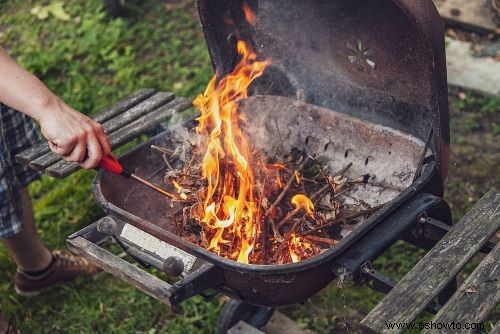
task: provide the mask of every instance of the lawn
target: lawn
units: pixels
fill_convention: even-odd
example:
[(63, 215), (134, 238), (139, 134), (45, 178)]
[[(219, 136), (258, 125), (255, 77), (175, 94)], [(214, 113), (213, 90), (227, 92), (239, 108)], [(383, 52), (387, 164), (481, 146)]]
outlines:
[[(171, 91), (181, 96), (191, 97), (202, 91), (213, 73), (193, 1), (177, 0), (132, 2), (127, 17), (115, 19), (107, 16), (100, 0), (76, 1), (31, 1), (9, 0), (0, 2), (0, 41), (22, 65), (32, 71), (69, 104), (87, 114), (95, 113), (140, 88), (149, 87)], [(216, 333), (216, 320), (223, 302), (217, 297), (208, 302), (198, 297), (183, 303), (184, 316), (174, 315), (160, 303), (105, 273), (90, 282), (80, 281), (70, 285), (57, 288), (32, 299), (17, 296), (11, 284), (15, 268), (4, 247), (0, 245), (0, 312), (25, 332), (46, 333)], [(453, 153), (447, 188), (447, 198), (457, 219), (489, 189), (499, 188), (500, 178), (498, 144), (500, 129), (498, 122), (500, 103), (498, 98), (483, 98), (472, 93), (452, 90), (450, 96)], [(30, 185), (40, 234), (51, 248), (64, 247), (65, 237), (103, 216), (91, 197), (91, 183), (95, 172), (78, 172), (64, 181), (46, 177)], [(354, 288), (347, 285), (341, 289), (333, 283), (305, 304), (282, 309), (304, 327), (323, 333), (342, 331), (345, 318), (354, 325), (361, 316), (376, 304), (381, 296), (365, 288)], [(399, 242), (377, 264), (382, 271), (396, 278), (401, 277), (418, 259), (423, 252)]]

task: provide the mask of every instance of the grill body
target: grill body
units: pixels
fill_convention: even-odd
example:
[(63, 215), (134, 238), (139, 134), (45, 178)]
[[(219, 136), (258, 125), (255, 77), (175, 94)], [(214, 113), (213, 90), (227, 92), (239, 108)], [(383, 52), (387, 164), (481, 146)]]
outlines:
[[(133, 277), (122, 272), (120, 276), (163, 301), (179, 302), (210, 287), (247, 303), (264, 306), (280, 306), (305, 301), (338, 276), (357, 277), (362, 264), (375, 259), (398, 239), (411, 236), (419, 216), (441, 204), (446, 216), (450, 216), (441, 199), (449, 151), (449, 128), (443, 30), (439, 15), (430, 0), (352, 0), (198, 0), (199, 11), (214, 69), (219, 77), (230, 72), (239, 59), (235, 49), (238, 38), (249, 43), (261, 58), (271, 59), (272, 64), (251, 88), (251, 97), (242, 109), (264, 134), (267, 141), (255, 141), (271, 153), (276, 140), (268, 125), (273, 118), (293, 133), (288, 144), (306, 148), (327, 157), (333, 170), (343, 165), (343, 156), (353, 159), (352, 173), (362, 174), (368, 172), (377, 176), (383, 187), (379, 195), (371, 188), (366, 191), (370, 204), (387, 203), (381, 210), (355, 228), (331, 249), (307, 260), (285, 265), (246, 265), (222, 258), (174, 234), (168, 204), (163, 196), (119, 176), (99, 172), (94, 182), (94, 196), (99, 205), (118, 222), (115, 234), (124, 238), (131, 225), (153, 244), (167, 245), (185, 253), (185, 258), (192, 263), (183, 273), (180, 281), (163, 289), (149, 289), (142, 284), (140, 276)], [(169, 147), (175, 134), (186, 133), (194, 124), (189, 122), (181, 127), (171, 128), (122, 156), (121, 162), (140, 176), (161, 184), (166, 169), (162, 158), (150, 149), (151, 144)], [(95, 259), (100, 266), (120, 272), (125, 264), (115, 265), (108, 263), (109, 256), (101, 256), (89, 246), (82, 247), (81, 238), (100, 234), (93, 230), (73, 236), (67, 243), (76, 251)], [(145, 244), (129, 239), (128, 243), (134, 256), (162, 269), (169, 258), (160, 256), (161, 249), (146, 248)], [(255, 15), (255, 24), (249, 24), (243, 12), (243, 5), (248, 6)], [(429, 149), (424, 145), (430, 132)], [(296, 111), (304, 109), (306, 117)]]
[[(307, 102), (405, 132), (425, 141), (429, 128), (433, 127), (434, 133), (433, 144), (438, 164), (438, 172), (434, 177), (431, 192), (442, 196), (449, 154), (449, 127), (443, 25), (438, 13), (431, 0), (382, 0), (378, 1), (356, 0), (351, 1), (331, 0), (198, 0), (199, 12), (214, 69), (220, 76), (229, 72), (238, 60), (235, 44), (238, 39), (246, 40), (262, 58), (270, 59), (272, 64), (252, 91), (259, 94), (289, 96), (303, 95)], [(243, 9), (246, 5), (254, 12), (255, 20), (253, 25), (246, 21)]]
[[(297, 263), (282, 265), (252, 265), (238, 263), (218, 256), (174, 234), (175, 227), (169, 205), (163, 196), (129, 179), (101, 171), (95, 180), (94, 193), (97, 202), (109, 215), (117, 220), (131, 225), (196, 257), (214, 265), (219, 272), (220, 281), (213, 281), (213, 287), (233, 297), (256, 305), (271, 306), (287, 305), (306, 300), (326, 285), (338, 275), (333, 269), (335, 261), (366, 234), (378, 227), (379, 242), (370, 241), (370, 250), (361, 255), (368, 261), (382, 249), (398, 238), (411, 227), (417, 214), (416, 208), (408, 210), (404, 206), (422, 192), (436, 173), (436, 163), (432, 160), (426, 164), (422, 175), (413, 183), (413, 177), (423, 150), (424, 144), (417, 138), (399, 131), (365, 121), (321, 107), (306, 104), (291, 98), (267, 96), (255, 96), (246, 101), (242, 107), (252, 127), (248, 130), (251, 141), (270, 155), (281, 146), (275, 133), (274, 120), (286, 131), (285, 149), (300, 148), (329, 161), (328, 166), (331, 170), (339, 170), (348, 162), (354, 163), (349, 172), (351, 177), (368, 173), (375, 177), (358, 196), (372, 205), (387, 203), (382, 209), (365, 221), (353, 227), (338, 244), (317, 256)], [(174, 149), (176, 143), (189, 139), (194, 122), (189, 122), (183, 125), (172, 127), (144, 144), (137, 147), (120, 158), (121, 162), (137, 175), (161, 184), (167, 169), (160, 154), (149, 147), (153, 144)], [(400, 220), (388, 220), (401, 206), (408, 212), (402, 216), (405, 224)], [(398, 228), (378, 226), (387, 220), (387, 224), (398, 223)], [(175, 206), (172, 210), (180, 209)]]

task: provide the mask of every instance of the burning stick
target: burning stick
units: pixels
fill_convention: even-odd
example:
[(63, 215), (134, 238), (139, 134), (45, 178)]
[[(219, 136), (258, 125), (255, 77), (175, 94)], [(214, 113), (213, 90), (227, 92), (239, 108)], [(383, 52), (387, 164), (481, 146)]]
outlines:
[(165, 163), (170, 170), (173, 171), (174, 171), (167, 157), (167, 155), (169, 155), (173, 156), (175, 154), (175, 150), (173, 153), (171, 150), (155, 145), (151, 145), (151, 148), (159, 151), (162, 152), (162, 158), (163, 158)]
[[(262, 250), (264, 263), (266, 260), (266, 255), (267, 251), (266, 247), (267, 239), (267, 228), (266, 219), (261, 219), (261, 223), (262, 243)], [(260, 211), (262, 207), (262, 201), (264, 197), (264, 191), (266, 186), (266, 182), (264, 180), (264, 184), (263, 184), (261, 189), (258, 207), (258, 212), (257, 217), (260, 217)]]
[(151, 145), (150, 147), (153, 149), (157, 150), (164, 154), (166, 154), (173, 155), (174, 153), (175, 152), (171, 150), (157, 145)]
[(315, 221), (314, 214), (314, 206), (312, 202), (308, 197), (304, 195), (298, 194), (293, 197), (291, 201), (292, 204), (295, 205), (295, 209), (292, 211), (277, 225), (275, 230), (273, 230), (275, 233), (275, 239), (280, 242), (282, 242), (287, 239), (290, 234), (294, 231), (298, 223), (298, 222), (295, 223), (285, 237), (283, 238), (279, 232), (279, 228), (303, 210)]
[[(293, 218), (294, 218), (300, 211), (301, 213), (300, 206), (292, 211), (282, 220), (277, 224), (277, 230), (278, 230), (287, 222)], [(325, 185), (311, 196), (311, 201), (315, 200), (330, 188), (330, 186), (329, 185)]]
[(312, 235), (305, 235), (303, 236), (312, 241), (321, 243), (326, 244), (329, 246), (333, 246), (335, 244), (335, 240), (328, 238), (321, 237)]
[(273, 119), (274, 123), (276, 127), (277, 132), (279, 140), (280, 140), (280, 144), (281, 148), (280, 146), (282, 152), (285, 152), (284, 147), (283, 141), (278, 124), (276, 119)]
[(275, 201), (272, 203), (268, 210), (266, 210), (265, 215), (265, 216), (269, 216), (269, 214), (275, 210), (275, 209), (280, 203), (286, 194), (295, 179), (295, 172), (299, 172), (300, 173), (305, 166), (305, 165), (309, 160), (310, 157), (307, 157), (291, 175), (282, 191)]
[(376, 206), (369, 209), (358, 212), (350, 215), (332, 220), (318, 227), (312, 229), (301, 234), (300, 236), (305, 236), (311, 234), (311, 233), (319, 231), (339, 223), (348, 222), (354, 219), (361, 217), (365, 215), (371, 214), (383, 207), (386, 204), (381, 204)]
[[(285, 186), (280, 194), (277, 198), (268, 209), (265, 213), (265, 217), (269, 217), (269, 214), (273, 212), (282, 200), (296, 178), (296, 173), (300, 173), (305, 166), (308, 161), (309, 161), (310, 157), (308, 156), (290, 176)], [(271, 224), (273, 231), (275, 239), (281, 242), (283, 241), (283, 237), (281, 235), (278, 230), (279, 228), (273, 220)], [(297, 214), (298, 212), (294, 213)]]
[(349, 163), (343, 168), (339, 171), (333, 175), (333, 177), (340, 176), (342, 176), (352, 167), (353, 163), (351, 162)]

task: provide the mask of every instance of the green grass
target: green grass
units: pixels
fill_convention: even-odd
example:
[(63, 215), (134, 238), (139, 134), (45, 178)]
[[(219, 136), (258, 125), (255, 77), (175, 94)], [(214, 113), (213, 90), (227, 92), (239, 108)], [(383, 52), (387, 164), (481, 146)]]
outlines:
[[(35, 6), (58, 5), (59, 1), (31, 1), (9, 0), (2, 2), (0, 16), (0, 44), (8, 48), (15, 58), (36, 74), (53, 90), (72, 106), (88, 114), (96, 112), (139, 88), (150, 87), (171, 91), (183, 96), (193, 96), (202, 90), (213, 73), (198, 20), (194, 1), (143, 1), (130, 4), (128, 17), (118, 19), (109, 18), (103, 11), (101, 0), (59, 2), (70, 19), (64, 22), (49, 12), (47, 18), (42, 20), (30, 12)], [(0, 245), (0, 312), (26, 332), (48, 333), (215, 333), (221, 303), (218, 297), (208, 302), (198, 297), (184, 302), (184, 316), (173, 315), (165, 306), (117, 279), (105, 274), (90, 282), (81, 281), (53, 290), (31, 300), (15, 295), (11, 282), (15, 267), (4, 248)], [(486, 98), (469, 93), (459, 99), (455, 91), (450, 95), (452, 110), (452, 136), (453, 153), (446, 197), (458, 219), (487, 189), (498, 188), (498, 147), (498, 99)], [(40, 233), (50, 248), (64, 247), (66, 236), (93, 222), (102, 215), (91, 197), (91, 185), (94, 173), (81, 171), (61, 181), (45, 177), (30, 186)], [(333, 283), (304, 304), (282, 309), (304, 326), (320, 333), (329, 333), (338, 328), (342, 332), (345, 313), (355, 332), (356, 321), (373, 307), (382, 296), (366, 288), (351, 287), (348, 283), (342, 290)], [(422, 252), (399, 241), (376, 265), (383, 272), (397, 280), (417, 262)]]
[[(46, 5), (48, 2), (3, 1), (0, 16), (0, 44), (8, 49), (20, 63), (38, 76), (54, 91), (72, 106), (88, 114), (92, 114), (141, 88), (148, 87), (171, 91), (182, 96), (192, 96), (203, 90), (212, 74), (209, 59), (197, 18), (194, 1), (184, 2), (166, 9), (160, 1), (151, 1), (130, 7), (128, 18), (110, 19), (103, 10), (101, 0), (65, 2), (63, 8), (70, 17), (70, 21), (62, 21), (51, 15), (42, 21), (30, 12), (33, 7)], [(185, 317), (174, 316), (165, 306), (126, 284), (104, 273), (92, 282), (80, 282), (55, 289), (37, 298), (29, 299), (17, 296), (11, 284), (15, 267), (4, 248), (0, 245), (0, 312), (26, 332), (49, 333), (203, 333), (215, 332), (217, 315), (220, 308), (218, 300), (207, 302), (198, 297), (184, 303)], [(30, 185), (30, 192), (34, 200), (35, 214), (41, 236), (50, 248), (65, 247), (65, 237), (103, 216), (91, 197), (91, 185), (94, 173), (81, 171), (61, 181), (46, 177)]]

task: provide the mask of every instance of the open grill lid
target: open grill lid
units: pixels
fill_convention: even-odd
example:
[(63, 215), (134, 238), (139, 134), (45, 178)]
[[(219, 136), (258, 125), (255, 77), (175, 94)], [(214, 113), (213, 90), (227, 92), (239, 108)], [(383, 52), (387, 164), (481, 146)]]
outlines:
[[(434, 135), (432, 146), (438, 162), (438, 169), (432, 193), (441, 194), (446, 173), (449, 150), (449, 127), (443, 29), (438, 13), (430, 0), (381, 0), (377, 1), (359, 0), (198, 0), (199, 12), (212, 62), (219, 76), (229, 72), (237, 62), (236, 41), (242, 39), (250, 43), (260, 56), (271, 59), (272, 65), (266, 69), (265, 76), (255, 81), (252, 94), (280, 95), (304, 97), (307, 102), (328, 108), (411, 134), (425, 142), (432, 124)], [(244, 7), (248, 7), (255, 15), (254, 25), (250, 24), (245, 16)]]

